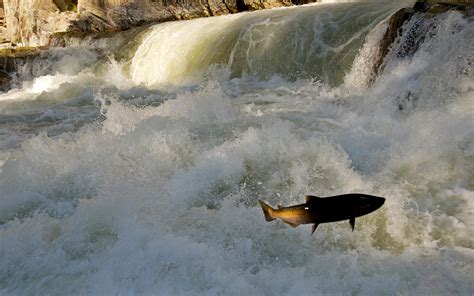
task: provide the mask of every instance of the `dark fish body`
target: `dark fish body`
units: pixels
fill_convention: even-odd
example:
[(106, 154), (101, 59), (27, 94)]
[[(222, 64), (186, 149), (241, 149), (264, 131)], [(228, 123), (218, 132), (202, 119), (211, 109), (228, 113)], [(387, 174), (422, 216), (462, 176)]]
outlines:
[(312, 234), (320, 223), (325, 223), (345, 220), (349, 220), (353, 231), (355, 223), (355, 218), (368, 214), (378, 209), (384, 204), (385, 198), (376, 196), (356, 193), (347, 194), (321, 198), (316, 196), (306, 195), (306, 203), (287, 207), (278, 206), (276, 210), (260, 200), (258, 201), (263, 210), (267, 221), (271, 221), (277, 218), (294, 227), (303, 224), (313, 224)]

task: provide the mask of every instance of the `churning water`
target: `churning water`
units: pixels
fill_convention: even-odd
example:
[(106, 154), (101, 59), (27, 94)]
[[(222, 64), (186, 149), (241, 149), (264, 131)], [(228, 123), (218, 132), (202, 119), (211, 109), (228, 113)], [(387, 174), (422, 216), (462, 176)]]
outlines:
[[(154, 25), (70, 49), (59, 49), (19, 77), (15, 88), (0, 97), (0, 294), (5, 295), (337, 295), (470, 295), (474, 293), (474, 25), (460, 13), (450, 12), (430, 19), (414, 18), (409, 25), (429, 32), (416, 53), (389, 54), (384, 71), (372, 86), (368, 86), (373, 53), (386, 26), (386, 17), (404, 4), (378, 1), (313, 5)], [(311, 237), (309, 225), (293, 229), (280, 222), (265, 223), (257, 198), (285, 205), (302, 202), (305, 194), (324, 196), (351, 192), (361, 192), (387, 197), (383, 208), (357, 220), (354, 233), (347, 222), (324, 224)], [(416, 39), (416, 30), (401, 38)]]

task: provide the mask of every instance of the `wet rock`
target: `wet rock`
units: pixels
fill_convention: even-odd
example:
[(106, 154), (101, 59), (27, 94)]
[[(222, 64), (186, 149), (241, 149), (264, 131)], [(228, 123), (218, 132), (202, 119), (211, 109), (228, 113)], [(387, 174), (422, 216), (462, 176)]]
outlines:
[(12, 83), (12, 77), (17, 73), (19, 68), (23, 67), (25, 64), (29, 63), (34, 59), (40, 55), (40, 49), (36, 48), (8, 48), (0, 51), (0, 91), (3, 92), (10, 90)]
[(0, 71), (0, 90), (1, 92), (5, 92), (9, 90), (11, 87), (11, 79), (10, 75), (9, 75), (5, 72), (4, 71)]
[(406, 21), (414, 14), (414, 10), (410, 8), (402, 8), (393, 14), (390, 18), (388, 22), (388, 26), (386, 32), (383, 37), (380, 43), (379, 48), (378, 54), (374, 57), (374, 61), (372, 73), (374, 73), (371, 77), (369, 84), (373, 83), (378, 75), (383, 71), (384, 65), (384, 60), (396, 38), (401, 34), (401, 28), (405, 21)]

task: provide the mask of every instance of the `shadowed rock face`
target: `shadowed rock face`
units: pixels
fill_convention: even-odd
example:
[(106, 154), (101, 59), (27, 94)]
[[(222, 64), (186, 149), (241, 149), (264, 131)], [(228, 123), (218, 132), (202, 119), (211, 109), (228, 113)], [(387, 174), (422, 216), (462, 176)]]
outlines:
[(0, 91), (3, 92), (7, 91), (10, 89), (11, 85), (11, 77), (6, 73), (2, 71), (0, 71)]

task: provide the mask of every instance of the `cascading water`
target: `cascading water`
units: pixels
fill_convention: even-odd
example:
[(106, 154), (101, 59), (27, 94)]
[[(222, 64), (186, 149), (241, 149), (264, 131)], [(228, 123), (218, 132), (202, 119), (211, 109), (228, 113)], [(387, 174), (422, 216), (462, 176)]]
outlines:
[[(414, 54), (397, 47), (387, 58), (384, 71), (371, 87), (366, 86), (372, 54), (386, 25), (382, 21), (395, 10), (411, 3), (375, 1), (310, 5), (156, 25), (97, 42), (92, 45), (58, 51), (46, 68), (36, 69), (36, 77), (18, 79), (16, 88), (0, 97), (0, 295), (198, 295), (346, 295), (468, 295), (473, 293), (474, 261), (474, 129), (473, 125), (474, 73), (474, 25), (458, 11), (441, 14), (430, 20), (414, 17), (405, 27), (416, 25), (430, 32)], [(330, 195), (350, 192), (362, 192), (387, 197), (381, 210), (357, 220), (354, 233), (346, 222), (321, 225), (312, 237), (309, 225), (293, 229), (281, 223), (266, 223), (256, 198), (285, 205), (303, 202), (304, 194)], [(403, 35), (399, 47), (411, 36)]]
[(133, 81), (150, 86), (160, 87), (172, 85), (195, 84), (200, 82), (212, 65), (225, 67), (230, 73), (231, 77), (240, 77), (244, 75), (250, 75), (261, 80), (266, 80), (273, 76), (278, 75), (290, 80), (305, 78), (314, 78), (332, 85), (341, 83), (345, 71), (349, 68), (368, 31), (393, 11), (394, 4), (380, 4), (375, 9), (366, 3), (354, 5), (349, 9), (343, 9), (338, 5), (299, 7), (233, 15), (224, 17), (199, 19), (186, 22), (175, 22), (156, 26), (139, 47), (131, 63), (131, 73)]

